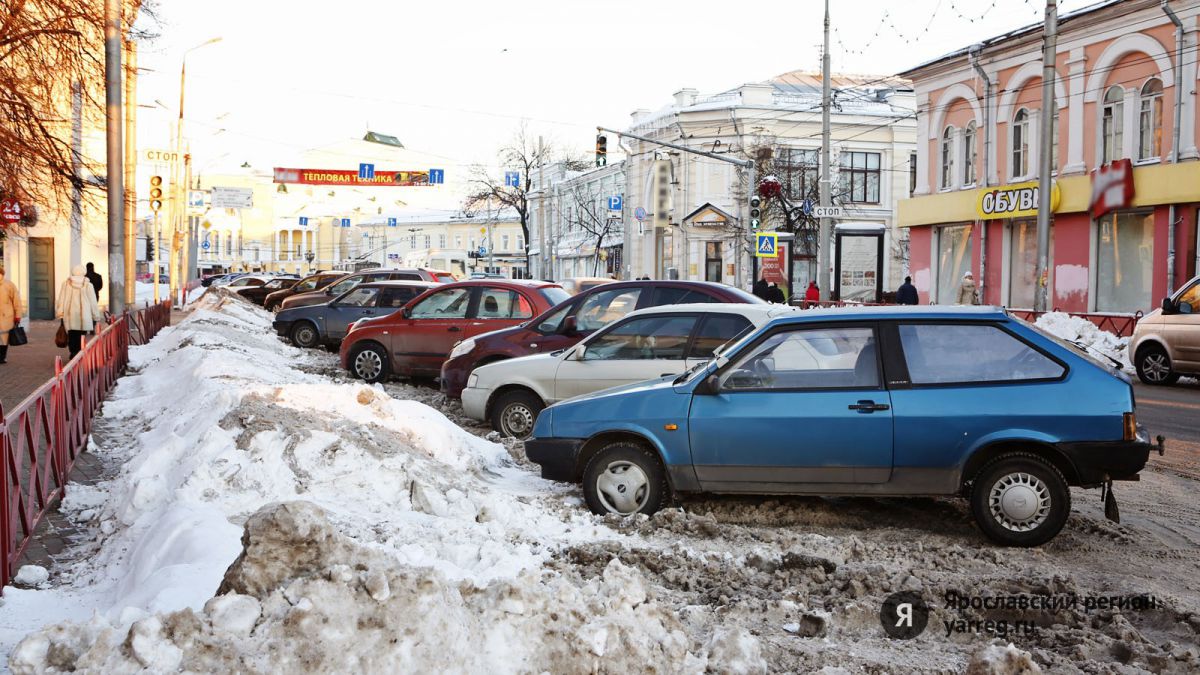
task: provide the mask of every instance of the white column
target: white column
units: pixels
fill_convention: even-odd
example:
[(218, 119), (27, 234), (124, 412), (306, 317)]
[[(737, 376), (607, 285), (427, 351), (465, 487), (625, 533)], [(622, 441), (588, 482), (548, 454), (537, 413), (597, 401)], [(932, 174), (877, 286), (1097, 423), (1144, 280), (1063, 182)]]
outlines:
[(1136, 160), (1137, 149), (1136, 145), (1138, 110), (1138, 89), (1134, 87), (1125, 88), (1123, 104), (1123, 124), (1122, 157)]
[(1041, 143), (1040, 132), (1041, 126), (1040, 119), (1042, 111), (1039, 109), (1028, 109), (1029, 116), (1027, 125), (1028, 147), (1025, 159), (1027, 169), (1023, 175), (1030, 178), (1039, 176), (1038, 165), (1039, 152)]
[(1192, 17), (1183, 20), (1185, 25), (1182, 70), (1182, 82), (1176, 82), (1176, 90), (1182, 98), (1179, 159), (1193, 159), (1200, 158), (1200, 153), (1197, 149), (1195, 135), (1196, 113), (1196, 99), (1195, 92), (1198, 68), (1195, 58), (1188, 58), (1188, 54), (1195, 54), (1197, 43), (1196, 23), (1197, 17)]
[(928, 111), (918, 115), (917, 124), (917, 142), (916, 146), (918, 171), (916, 183), (915, 195), (930, 194), (929, 178), (933, 168), (929, 160), (930, 135), (929, 130), (929, 96), (917, 97), (917, 109)]
[[(987, 153), (987, 166), (983, 169), (988, 177), (988, 184), (994, 186), (1000, 184), (998, 169), (998, 161), (999, 155), (1002, 151), (998, 133), (999, 126), (998, 111), (1000, 92), (998, 70), (988, 70), (987, 74), (993, 84), (989, 118), (990, 122), (990, 133), (985, 132), (984, 143), (990, 137), (990, 149)], [(986, 96), (983, 105), (988, 106)]]
[(1067, 113), (1068, 122), (1066, 163), (1061, 173), (1065, 174), (1082, 173), (1086, 168), (1084, 160), (1084, 114), (1085, 104), (1084, 99), (1086, 58), (1084, 54), (1084, 48), (1072, 49), (1067, 63), (1069, 72), (1065, 85), (1069, 102)]

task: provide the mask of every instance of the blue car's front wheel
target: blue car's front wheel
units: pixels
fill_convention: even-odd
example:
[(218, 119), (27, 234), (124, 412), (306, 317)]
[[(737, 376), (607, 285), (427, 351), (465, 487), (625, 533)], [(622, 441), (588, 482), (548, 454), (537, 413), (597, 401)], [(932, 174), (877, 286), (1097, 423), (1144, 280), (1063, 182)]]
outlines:
[(599, 515), (614, 514), (627, 516), (638, 513), (651, 514), (661, 509), (666, 500), (669, 489), (662, 464), (656, 454), (644, 446), (629, 441), (619, 441), (605, 445), (588, 463), (583, 474), (583, 488), (586, 501), (591, 511)]

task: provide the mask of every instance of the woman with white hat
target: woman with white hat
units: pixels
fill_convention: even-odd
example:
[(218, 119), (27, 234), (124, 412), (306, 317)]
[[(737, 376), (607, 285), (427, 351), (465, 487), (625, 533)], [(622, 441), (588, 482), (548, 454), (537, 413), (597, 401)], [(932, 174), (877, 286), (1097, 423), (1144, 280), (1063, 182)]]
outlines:
[(85, 268), (80, 264), (72, 268), (72, 275), (64, 281), (59, 291), (56, 309), (56, 317), (61, 319), (68, 333), (68, 347), (71, 359), (81, 350), (82, 336), (94, 330), (96, 324), (104, 317), (100, 310), (94, 287), (86, 274)]
[(978, 304), (977, 287), (972, 273), (969, 269), (964, 275), (957, 294), (956, 304), (963, 305), (973, 305)]

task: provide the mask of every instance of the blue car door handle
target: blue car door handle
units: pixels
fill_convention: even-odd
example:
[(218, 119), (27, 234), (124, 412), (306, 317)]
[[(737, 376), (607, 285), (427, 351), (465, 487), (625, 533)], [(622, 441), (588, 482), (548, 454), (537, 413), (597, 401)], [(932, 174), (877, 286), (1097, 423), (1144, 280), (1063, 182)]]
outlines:
[(861, 412), (868, 413), (876, 411), (884, 411), (889, 410), (890, 406), (887, 404), (877, 404), (871, 400), (859, 400), (856, 404), (852, 404), (847, 407), (851, 410), (857, 410)]

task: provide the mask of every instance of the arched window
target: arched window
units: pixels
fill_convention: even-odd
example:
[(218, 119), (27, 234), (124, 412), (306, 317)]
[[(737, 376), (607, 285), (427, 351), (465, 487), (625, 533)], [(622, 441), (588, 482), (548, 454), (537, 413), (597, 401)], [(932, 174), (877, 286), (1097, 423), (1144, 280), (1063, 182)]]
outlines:
[(1122, 158), (1122, 142), (1124, 90), (1118, 86), (1112, 86), (1105, 92), (1102, 107), (1102, 115), (1100, 131), (1101, 135), (1101, 163), (1108, 163)]
[(1139, 119), (1139, 146), (1138, 157), (1140, 161), (1160, 157), (1162, 153), (1162, 81), (1156, 78), (1152, 78), (1143, 85), (1140, 94)]
[(1014, 116), (1012, 124), (1012, 160), (1011, 173), (1014, 178), (1023, 177), (1029, 175), (1029, 112), (1022, 107)]
[(940, 185), (944, 190), (953, 187), (953, 143), (954, 127), (947, 126), (943, 132), (940, 143), (941, 169), (941, 178)]
[(965, 128), (963, 135), (963, 185), (973, 185), (976, 181), (976, 125), (974, 121), (969, 121)]

